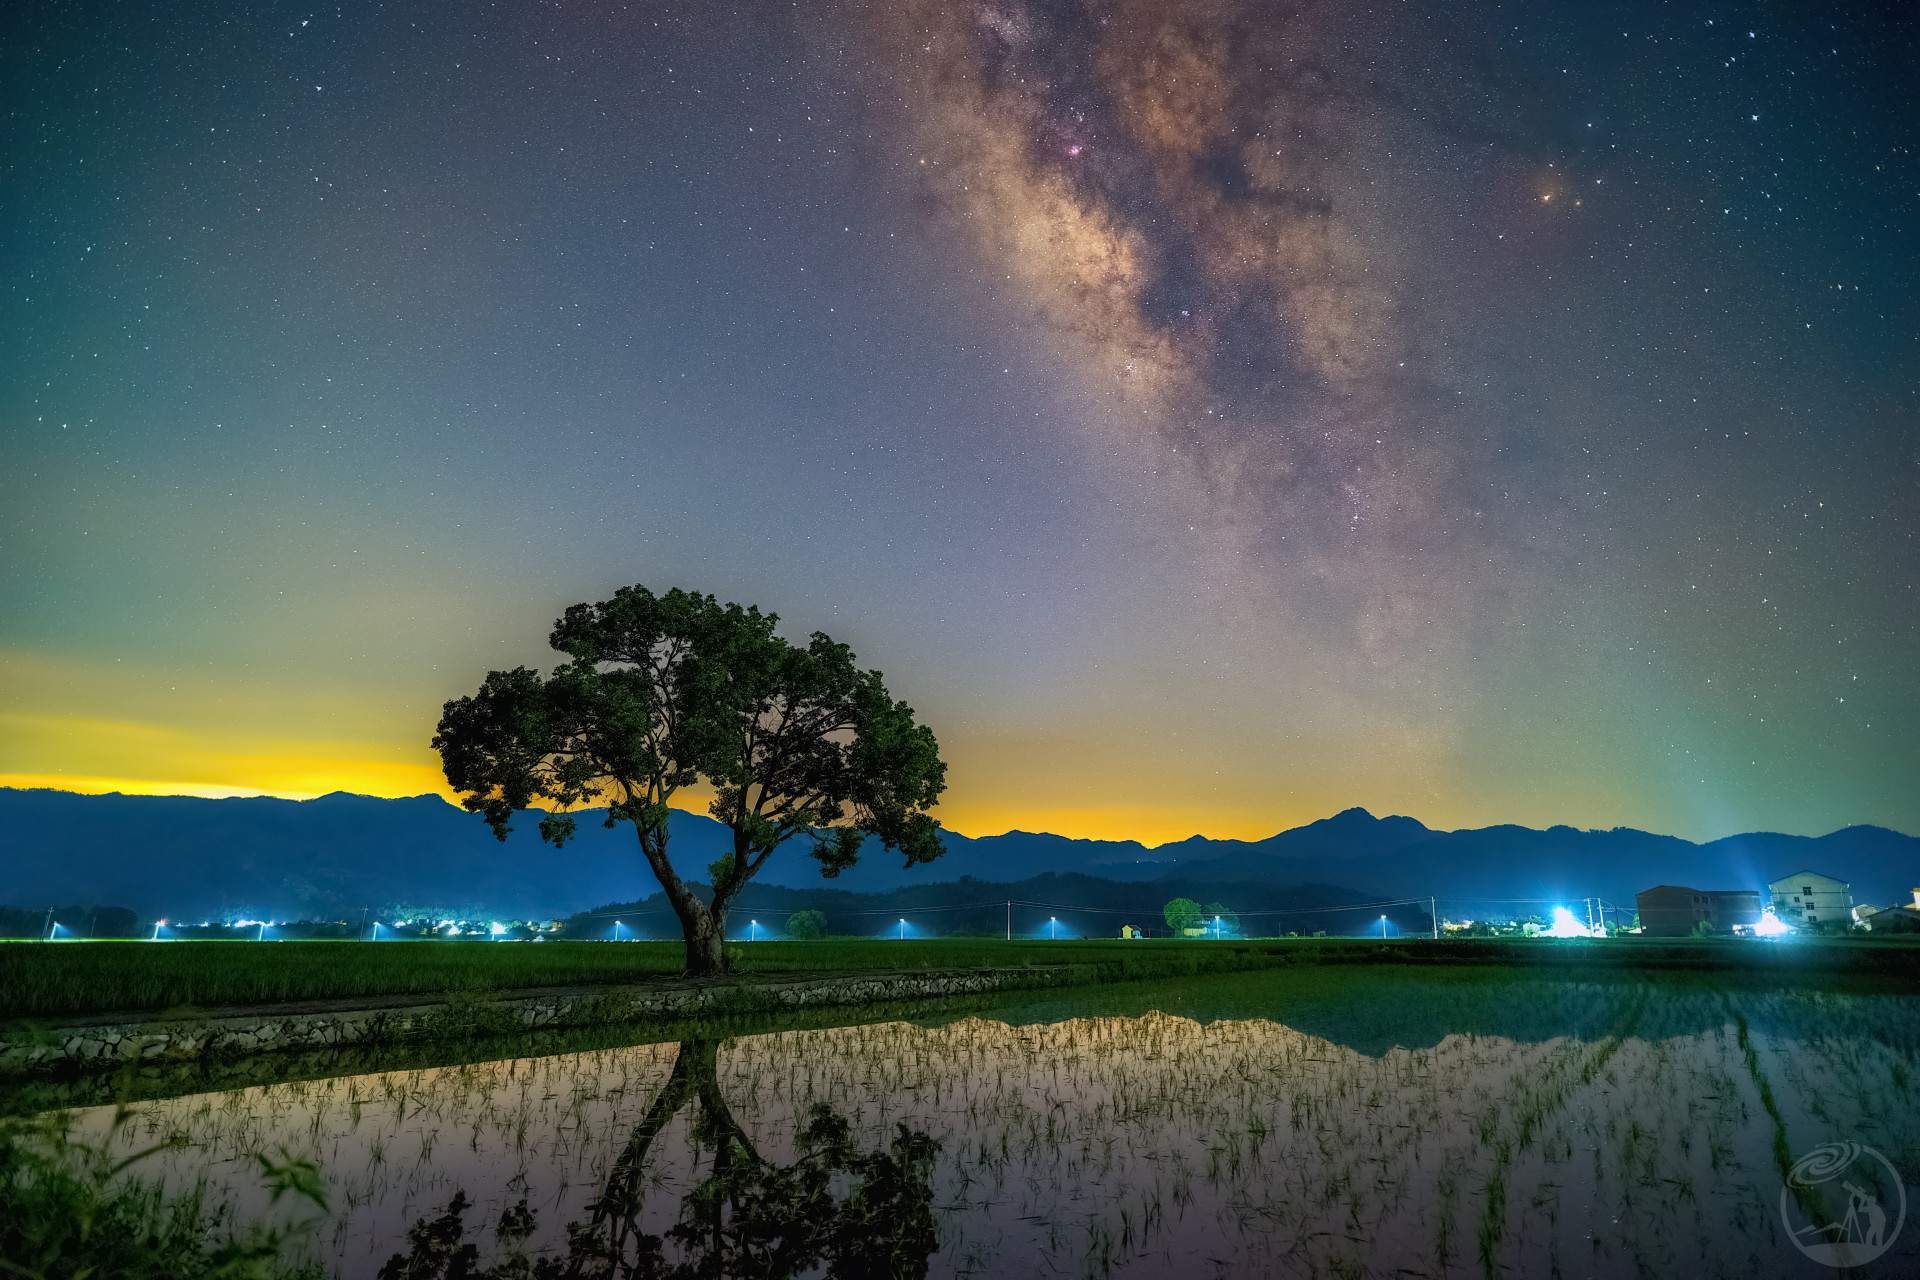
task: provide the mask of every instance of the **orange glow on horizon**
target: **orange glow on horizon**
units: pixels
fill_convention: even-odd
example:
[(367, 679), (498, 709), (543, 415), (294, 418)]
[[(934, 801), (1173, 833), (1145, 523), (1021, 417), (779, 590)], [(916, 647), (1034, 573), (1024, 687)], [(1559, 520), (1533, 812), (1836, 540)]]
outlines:
[(1078, 808), (1003, 810), (975, 806), (955, 807), (953, 812), (935, 811), (945, 827), (975, 839), (1015, 831), (1052, 834), (1079, 840), (1135, 841), (1150, 849), (1196, 836), (1225, 840), (1258, 840), (1329, 814), (1256, 816), (1238, 815), (1211, 815), (1198, 819), (1193, 812), (1174, 808)]
[[(432, 794), (457, 803), (427, 742), (438, 707), (374, 691), (209, 681), (191, 686), (183, 675), (0, 651), (0, 786), (102, 794), (309, 798), (337, 791), (387, 798)], [(1241, 779), (1225, 788), (1212, 770), (1152, 771), (1150, 783), (1140, 760), (1111, 749), (1111, 734), (1096, 726), (1091, 749), (1070, 735), (1028, 739), (994, 734), (947, 741), (951, 786), (934, 815), (957, 834), (977, 838), (1021, 829), (1079, 839), (1137, 841), (1148, 848), (1189, 838), (1258, 839), (1367, 800), (1342, 793), (1327, 777), (1296, 777), (1284, 793)], [(712, 796), (702, 788), (682, 792), (675, 807), (704, 815)]]
[[(244, 782), (28, 773), (0, 773), (0, 788), (47, 789), (94, 795), (180, 796), (212, 799), (266, 796), (298, 801), (337, 791), (388, 799), (432, 794), (457, 804), (458, 798), (430, 768), (380, 762), (359, 762), (359, 767), (345, 767), (341, 761), (297, 760), (261, 761)], [(1112, 811), (1065, 809), (1006, 813), (970, 808), (963, 814), (937, 814), (948, 828), (973, 839), (1016, 831), (1053, 834), (1080, 840), (1135, 841), (1151, 848), (1201, 834), (1214, 839), (1258, 840), (1312, 818), (1196, 824), (1190, 816), (1174, 811), (1144, 810)], [(706, 815), (708, 797), (684, 794), (673, 803), (675, 808)]]

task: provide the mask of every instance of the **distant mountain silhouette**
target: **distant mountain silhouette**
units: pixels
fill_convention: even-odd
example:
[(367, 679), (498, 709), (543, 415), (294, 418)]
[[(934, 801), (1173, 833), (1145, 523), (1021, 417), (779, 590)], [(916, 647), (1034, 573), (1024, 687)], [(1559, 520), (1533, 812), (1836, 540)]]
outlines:
[[(1175, 847), (1187, 850), (1189, 855), (1162, 875), (1203, 874), (1215, 880), (1273, 883), (1277, 874), (1287, 878), (1292, 868), (1314, 868), (1317, 872), (1388, 856), (1439, 834), (1411, 817), (1374, 818), (1366, 809), (1354, 807), (1333, 816), (1253, 842), (1191, 838)], [(1301, 877), (1293, 875), (1288, 882), (1298, 882)]]
[[(88, 796), (58, 791), (0, 789), (0, 835), (9, 853), (0, 859), (0, 903), (104, 902), (129, 906), (148, 917), (199, 920), (225, 917), (359, 919), (364, 907), (375, 920), (404, 910), (434, 914), (528, 918), (566, 914), (588, 903), (628, 897), (652, 882), (630, 828), (608, 830), (584, 814), (577, 839), (558, 852), (538, 840), (537, 815), (518, 820), (507, 843), (497, 843), (480, 819), (433, 795), (388, 800), (337, 792), (302, 802), (268, 798), (213, 799), (114, 795)], [(725, 850), (724, 827), (699, 815), (675, 813), (672, 844), (684, 870), (695, 875)]]
[[(478, 818), (434, 795), (387, 800), (338, 792), (301, 802), (270, 798), (201, 799), (0, 788), (0, 904), (109, 903), (131, 906), (147, 918), (359, 918), (364, 907), (375, 920), (402, 910), (448, 915), (535, 918), (566, 915), (595, 903), (634, 898), (654, 885), (630, 827), (604, 828), (604, 809), (581, 812), (577, 836), (561, 851), (540, 842), (536, 816), (523, 816), (503, 846)], [(907, 873), (900, 858), (875, 846), (831, 886), (861, 893), (953, 880), (965, 875), (999, 879), (1011, 864), (1024, 874), (1085, 871), (1114, 880), (1150, 880), (1176, 864), (1132, 842), (1083, 841), (1043, 834), (1012, 833), (981, 842), (948, 832), (946, 856)], [(705, 815), (675, 812), (670, 846), (676, 866), (689, 878), (706, 880), (706, 866), (731, 848), (727, 829)], [(818, 866), (798, 841), (780, 850), (759, 878), (766, 883), (799, 886), (821, 883)]]
[[(0, 788), (0, 903), (29, 908), (69, 903), (114, 904), (173, 919), (266, 918), (381, 918), (402, 910), (476, 917), (542, 918), (643, 897), (655, 888), (629, 827), (606, 830), (593, 810), (581, 815), (577, 840), (558, 852), (538, 841), (534, 817), (523, 818), (505, 845), (494, 840), (479, 819), (435, 796), (385, 799), (336, 793), (308, 801), (105, 795)], [(802, 844), (783, 847), (759, 878), (764, 885), (876, 894), (973, 878), (1002, 884), (1048, 874), (1152, 885), (1149, 898), (1180, 884), (1334, 885), (1369, 897), (1436, 896), (1446, 901), (1604, 897), (1630, 909), (1634, 892), (1658, 883), (1748, 889), (1807, 867), (1852, 881), (1857, 902), (1903, 901), (1920, 878), (1920, 839), (1875, 827), (1854, 827), (1816, 838), (1756, 832), (1703, 844), (1622, 828), (1606, 831), (1505, 826), (1442, 833), (1407, 817), (1378, 818), (1357, 808), (1257, 841), (1191, 839), (1157, 847), (1016, 831), (979, 839), (947, 833), (947, 853), (935, 863), (904, 870), (899, 858), (875, 847), (837, 881), (824, 882)], [(675, 813), (672, 838), (674, 862), (689, 878), (705, 880), (705, 867), (729, 848), (725, 828), (700, 814)]]
[(1556, 826), (1543, 831), (1512, 825), (1447, 832), (1431, 831), (1409, 818), (1374, 819), (1363, 810), (1355, 809), (1203, 861), (1185, 862), (1171, 874), (1272, 884), (1326, 881), (1355, 885), (1385, 896), (1429, 894), (1456, 902), (1525, 899), (1559, 902), (1595, 894), (1630, 910), (1635, 892), (1664, 882), (1702, 888), (1763, 888), (1768, 882), (1802, 869), (1815, 869), (1851, 882), (1858, 903), (1906, 900), (1920, 867), (1920, 839), (1872, 826), (1854, 826), (1818, 838), (1753, 832), (1701, 844), (1624, 827), (1605, 831)]

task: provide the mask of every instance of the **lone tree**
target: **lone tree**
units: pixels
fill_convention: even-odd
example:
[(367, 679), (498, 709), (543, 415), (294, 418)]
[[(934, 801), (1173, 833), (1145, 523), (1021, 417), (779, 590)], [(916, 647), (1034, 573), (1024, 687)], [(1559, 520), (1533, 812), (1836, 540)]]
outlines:
[[(575, 806), (605, 800), (607, 827), (630, 822), (649, 865), (682, 923), (690, 974), (724, 973), (726, 913), (741, 890), (786, 840), (804, 837), (828, 879), (855, 863), (868, 835), (905, 856), (908, 867), (940, 855), (939, 824), (927, 812), (946, 785), (934, 733), (888, 693), (880, 672), (859, 670), (849, 648), (817, 632), (803, 649), (775, 635), (777, 616), (676, 589), (659, 596), (636, 584), (604, 602), (571, 606), (556, 624), (549, 643), (570, 659), (545, 677), (527, 668), (491, 672), (476, 694), (447, 702), (434, 740), (450, 784), (504, 842), (515, 811), (541, 806), (540, 836), (559, 848), (575, 833)], [(733, 849), (710, 866), (711, 894), (702, 901), (668, 859), (670, 803), (679, 790), (703, 781), (716, 793), (709, 812), (731, 829)]]
[(826, 916), (818, 909), (804, 909), (789, 916), (786, 924), (785, 931), (789, 939), (804, 940), (817, 940), (825, 937), (826, 927)]
[(1190, 898), (1178, 897), (1166, 903), (1162, 913), (1166, 923), (1176, 937), (1181, 936), (1186, 929), (1197, 927), (1202, 919), (1200, 906)]

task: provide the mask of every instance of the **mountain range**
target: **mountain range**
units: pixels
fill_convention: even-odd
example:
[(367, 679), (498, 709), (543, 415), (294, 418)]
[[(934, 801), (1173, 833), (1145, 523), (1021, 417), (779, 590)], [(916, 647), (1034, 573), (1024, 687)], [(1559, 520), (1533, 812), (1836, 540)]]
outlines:
[[(0, 903), (31, 909), (64, 902), (128, 906), (148, 919), (335, 918), (417, 912), (473, 917), (543, 918), (641, 898), (655, 887), (627, 826), (606, 830), (594, 810), (582, 814), (577, 839), (561, 851), (540, 843), (529, 815), (503, 844), (478, 819), (435, 795), (390, 799), (335, 793), (308, 800), (97, 795), (0, 788)], [(1193, 838), (1156, 847), (1015, 831), (979, 839), (945, 832), (946, 854), (934, 863), (903, 870), (897, 857), (875, 847), (836, 881), (824, 882), (799, 841), (780, 850), (758, 878), (764, 885), (874, 893), (974, 879), (1004, 883), (1051, 873), (1141, 884), (1143, 898), (1155, 897), (1147, 882), (1342, 887), (1359, 899), (1434, 896), (1456, 913), (1480, 907), (1489, 915), (1510, 900), (1562, 902), (1593, 895), (1630, 908), (1635, 891), (1665, 882), (1707, 889), (1752, 888), (1808, 868), (1852, 882), (1856, 902), (1904, 901), (1920, 878), (1920, 838), (1860, 825), (1817, 837), (1751, 832), (1702, 844), (1621, 827), (1606, 831), (1510, 826), (1440, 832), (1405, 816), (1379, 817), (1357, 808), (1256, 841)], [(675, 812), (670, 833), (674, 863), (689, 879), (706, 879), (705, 867), (729, 848), (726, 829), (705, 815)]]

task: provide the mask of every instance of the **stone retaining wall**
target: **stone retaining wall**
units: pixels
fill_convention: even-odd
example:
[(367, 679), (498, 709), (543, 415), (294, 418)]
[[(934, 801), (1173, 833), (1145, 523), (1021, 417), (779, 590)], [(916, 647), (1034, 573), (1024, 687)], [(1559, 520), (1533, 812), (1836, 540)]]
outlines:
[(57, 1069), (101, 1070), (136, 1061), (172, 1060), (370, 1044), (445, 1034), (499, 1034), (524, 1029), (671, 1020), (708, 1010), (755, 1011), (840, 1005), (880, 1004), (1052, 984), (1068, 977), (1043, 970), (973, 970), (956, 972), (898, 973), (768, 981), (744, 980), (692, 982), (646, 987), (597, 987), (538, 990), (482, 997), (454, 995), (437, 1004), (300, 1004), (162, 1020), (90, 1020), (51, 1025), (20, 1023), (0, 1027), (0, 1075), (16, 1076)]

